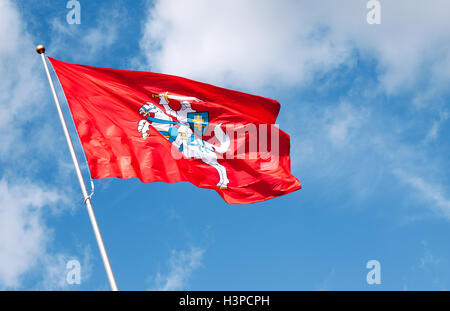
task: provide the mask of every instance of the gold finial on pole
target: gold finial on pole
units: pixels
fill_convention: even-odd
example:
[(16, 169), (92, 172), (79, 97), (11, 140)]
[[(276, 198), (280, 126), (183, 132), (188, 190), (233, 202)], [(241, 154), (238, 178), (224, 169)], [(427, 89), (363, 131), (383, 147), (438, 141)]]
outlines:
[(41, 54), (45, 52), (45, 46), (43, 45), (38, 45), (36, 48), (36, 52), (39, 54)]

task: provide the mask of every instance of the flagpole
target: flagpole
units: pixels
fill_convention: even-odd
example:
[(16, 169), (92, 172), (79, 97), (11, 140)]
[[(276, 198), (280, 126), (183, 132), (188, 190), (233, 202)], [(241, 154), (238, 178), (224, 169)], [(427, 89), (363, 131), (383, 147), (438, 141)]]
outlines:
[(36, 48), (37, 53), (40, 54), (44, 65), (53, 96), (61, 123), (69, 149), (73, 161), (80, 186), (83, 194), (84, 200), (94, 232), (105, 268), (106, 272), (112, 291), (118, 291), (118, 289), (110, 263), (98, 225), (91, 202), (91, 198), (88, 194), (83, 176), (82, 175), (79, 163), (75, 153), (74, 149), (63, 113), (55, 89), (45, 57), (45, 47), (39, 44)]

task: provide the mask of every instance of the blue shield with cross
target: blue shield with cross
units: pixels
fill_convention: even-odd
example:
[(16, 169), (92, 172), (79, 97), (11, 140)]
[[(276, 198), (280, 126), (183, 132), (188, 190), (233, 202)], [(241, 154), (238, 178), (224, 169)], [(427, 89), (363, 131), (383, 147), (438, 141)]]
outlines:
[(207, 129), (209, 122), (209, 116), (208, 112), (191, 112), (187, 114), (188, 120), (190, 127), (194, 132), (196, 134), (201, 137), (202, 136), (203, 136)]

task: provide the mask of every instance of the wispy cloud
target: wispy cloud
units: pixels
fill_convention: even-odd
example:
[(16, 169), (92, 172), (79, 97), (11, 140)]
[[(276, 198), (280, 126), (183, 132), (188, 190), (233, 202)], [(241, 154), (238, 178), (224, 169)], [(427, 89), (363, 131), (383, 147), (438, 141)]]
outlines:
[(430, 204), (431, 209), (439, 214), (444, 216), (448, 219), (450, 219), (450, 199), (446, 195), (445, 188), (441, 185), (434, 184), (428, 181), (425, 181), (421, 176), (416, 176), (398, 168), (395, 172), (396, 176), (403, 182), (404, 182), (410, 186), (414, 189), (416, 193), (420, 194), (419, 196), (415, 196), (419, 199), (424, 200)]
[(428, 245), (427, 241), (422, 241), (422, 244), (424, 248), (424, 255), (419, 259), (420, 263), (419, 267), (422, 268), (424, 268), (430, 265), (433, 266), (435, 266), (439, 264), (441, 260), (440, 259), (435, 257), (431, 252), (428, 246)]
[[(295, 117), (289, 118), (287, 124), (291, 129), (293, 169), (302, 174), (308, 183), (319, 181), (324, 186), (338, 182), (340, 191), (348, 191), (352, 193), (349, 199), (361, 199), (381, 191), (387, 191), (383, 187), (389, 182), (391, 191), (396, 191), (396, 196), (400, 202), (407, 204), (410, 197), (414, 196), (416, 205), (422, 206), (422, 211), (408, 209), (404, 215), (405, 219), (422, 219), (423, 211), (431, 211), (436, 215), (450, 218), (450, 189), (442, 176), (447, 157), (427, 148), (428, 141), (422, 139), (429, 130), (425, 127), (416, 129), (413, 121), (405, 121), (402, 116), (385, 115), (373, 106), (360, 105), (345, 100), (338, 104), (322, 107), (306, 104), (297, 110)], [(409, 135), (411, 128), (422, 134), (412, 139)], [(422, 214), (419, 218), (414, 213)], [(357, 100), (364, 102), (364, 98)]]
[(156, 285), (153, 290), (169, 291), (174, 290), (185, 290), (187, 286), (189, 278), (195, 269), (197, 269), (201, 264), (205, 250), (200, 248), (191, 248), (190, 250), (184, 251), (179, 251), (173, 250), (168, 264), (169, 270), (166, 275), (158, 273), (155, 280)]
[(440, 128), (443, 124), (449, 117), (449, 113), (446, 111), (444, 111), (439, 113), (439, 119), (433, 122), (432, 125), (425, 138), (425, 142), (428, 142), (436, 140), (438, 137)]
[(342, 146), (347, 144), (355, 134), (358, 130), (364, 121), (367, 120), (367, 110), (358, 109), (354, 107), (348, 103), (342, 101), (338, 106), (331, 109), (329, 108), (325, 110), (325, 121), (328, 125), (328, 135), (330, 140), (333, 144)]
[[(351, 160), (365, 155), (372, 147), (380, 147), (375, 144), (376, 138), (371, 132), (374, 126), (370, 108), (362, 107), (343, 100), (339, 104), (321, 107), (306, 103), (296, 111), (295, 115), (288, 116), (286, 127), (291, 129), (292, 149), (292, 158), (294, 169), (306, 174), (310, 172), (318, 178), (326, 176), (331, 180), (340, 174), (347, 174), (358, 163)], [(366, 161), (371, 160), (367, 156)]]

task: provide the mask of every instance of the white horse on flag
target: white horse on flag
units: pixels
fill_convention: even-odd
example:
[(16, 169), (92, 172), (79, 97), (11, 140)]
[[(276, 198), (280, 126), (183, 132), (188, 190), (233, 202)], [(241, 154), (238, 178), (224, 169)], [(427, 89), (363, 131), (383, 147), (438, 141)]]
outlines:
[[(152, 96), (160, 98), (160, 105), (164, 107), (165, 112), (154, 104), (148, 102), (139, 109), (139, 114), (145, 118), (139, 121), (137, 129), (145, 140), (149, 135), (150, 125), (158, 131), (178, 149), (181, 151), (184, 157), (189, 158), (201, 159), (205, 163), (215, 168), (219, 175), (219, 181), (216, 185), (221, 189), (226, 189), (229, 183), (226, 168), (218, 162), (217, 153), (222, 154), (226, 152), (230, 145), (230, 138), (222, 129), (220, 123), (214, 127), (214, 134), (221, 145), (217, 146), (203, 140), (201, 137), (206, 130), (208, 123), (208, 114), (205, 112), (197, 112), (191, 108), (191, 101), (201, 101), (194, 97), (190, 97), (170, 95), (166, 92), (158, 95), (153, 94)], [(173, 110), (169, 105), (169, 99), (179, 100), (181, 104), (180, 110)], [(169, 116), (174, 116), (174, 120)]]

